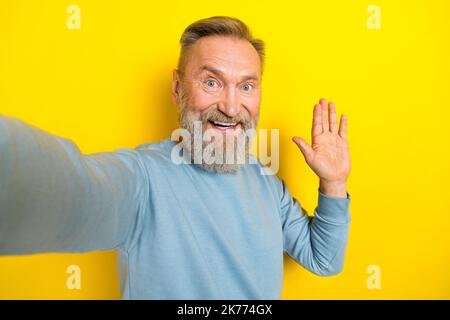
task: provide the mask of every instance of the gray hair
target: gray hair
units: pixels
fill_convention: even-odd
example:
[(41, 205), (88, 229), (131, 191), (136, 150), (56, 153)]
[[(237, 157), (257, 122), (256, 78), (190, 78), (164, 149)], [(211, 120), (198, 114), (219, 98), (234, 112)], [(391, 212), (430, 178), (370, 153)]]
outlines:
[(177, 68), (181, 77), (183, 77), (187, 58), (188, 51), (200, 38), (204, 37), (217, 35), (218, 36), (229, 36), (247, 40), (256, 50), (260, 58), (261, 66), (261, 70), (263, 69), (265, 54), (265, 45), (263, 41), (253, 37), (248, 26), (243, 22), (237, 18), (225, 16), (215, 16), (199, 20), (189, 25), (184, 31), (180, 39), (181, 50)]

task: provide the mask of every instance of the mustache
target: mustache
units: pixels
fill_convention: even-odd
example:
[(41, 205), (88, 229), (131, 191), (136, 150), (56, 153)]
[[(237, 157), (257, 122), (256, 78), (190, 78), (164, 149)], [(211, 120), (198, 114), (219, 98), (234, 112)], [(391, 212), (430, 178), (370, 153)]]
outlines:
[(216, 108), (215, 108), (202, 113), (199, 120), (201, 120), (204, 125), (209, 121), (221, 122), (230, 123), (240, 123), (244, 129), (248, 129), (252, 127), (252, 120), (250, 116), (247, 112), (243, 111), (232, 117), (229, 116), (224, 113)]

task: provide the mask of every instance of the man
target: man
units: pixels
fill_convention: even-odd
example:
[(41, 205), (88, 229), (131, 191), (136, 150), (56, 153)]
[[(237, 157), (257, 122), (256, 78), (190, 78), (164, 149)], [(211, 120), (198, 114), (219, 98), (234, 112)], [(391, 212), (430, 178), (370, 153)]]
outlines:
[[(335, 275), (342, 271), (349, 230), (349, 196), (345, 186), (351, 167), (346, 132), (346, 118), (342, 115), (338, 129), (335, 106), (322, 99), (314, 108), (311, 146), (299, 137), (293, 137), (307, 163), (319, 177), (318, 203), (314, 217), (309, 217), (298, 201), (291, 196), (284, 182), (275, 176), (261, 174), (262, 164), (258, 162), (232, 163), (211, 162), (206, 159), (178, 164), (173, 159), (176, 142), (168, 138), (158, 143), (147, 143), (133, 150), (120, 148), (117, 152), (82, 155), (72, 141), (55, 136), (14, 118), (0, 116), (0, 255), (29, 254), (43, 252), (81, 252), (116, 249), (118, 254), (121, 293), (124, 299), (279, 299), (282, 289), (284, 251), (309, 271), (322, 276)], [(239, 20), (227, 17), (213, 17), (195, 22), (186, 29), (181, 38), (181, 51), (178, 69), (173, 72), (173, 100), (180, 108), (180, 126), (189, 133), (195, 133), (195, 123), (200, 123), (202, 135), (208, 130), (216, 133), (211, 141), (216, 152), (238, 151), (235, 139), (231, 148), (225, 148), (225, 136), (239, 137), (239, 130), (255, 128), (259, 112), (264, 51), (264, 43), (252, 37), (246, 25)], [(193, 160), (205, 146), (205, 141), (190, 142), (184, 135), (180, 142), (185, 160)], [(248, 155), (248, 143), (245, 148), (246, 160), (255, 159)]]

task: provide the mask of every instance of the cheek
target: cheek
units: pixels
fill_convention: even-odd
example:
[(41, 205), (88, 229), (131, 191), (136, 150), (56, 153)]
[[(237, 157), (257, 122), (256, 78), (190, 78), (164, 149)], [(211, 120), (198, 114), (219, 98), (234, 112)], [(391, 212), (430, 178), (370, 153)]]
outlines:
[(192, 111), (201, 112), (205, 110), (211, 106), (212, 105), (218, 102), (219, 100), (217, 96), (213, 94), (209, 94), (200, 88), (193, 88), (190, 93), (187, 105)]
[(193, 95), (192, 98), (192, 107), (199, 111), (207, 109), (207, 108), (216, 103), (217, 103), (218, 100), (213, 96), (202, 93), (198, 93), (200, 94)]
[(248, 97), (244, 99), (243, 100), (243, 104), (244, 106), (247, 110), (252, 118), (256, 116), (258, 114), (260, 106), (260, 100), (261, 102), (260, 96), (257, 96), (253, 97)]

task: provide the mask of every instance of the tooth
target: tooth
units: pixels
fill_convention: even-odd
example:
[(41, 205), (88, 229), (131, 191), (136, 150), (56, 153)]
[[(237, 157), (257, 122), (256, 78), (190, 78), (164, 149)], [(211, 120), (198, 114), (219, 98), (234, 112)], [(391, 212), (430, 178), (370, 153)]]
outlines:
[(233, 126), (237, 124), (235, 123), (230, 123), (218, 122), (214, 122), (217, 124), (224, 126)]

